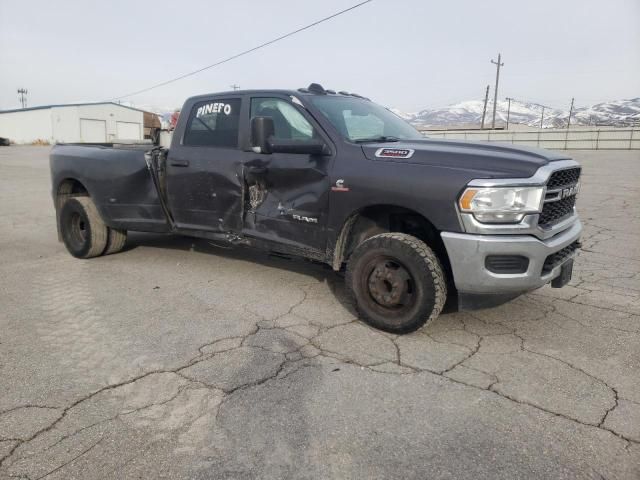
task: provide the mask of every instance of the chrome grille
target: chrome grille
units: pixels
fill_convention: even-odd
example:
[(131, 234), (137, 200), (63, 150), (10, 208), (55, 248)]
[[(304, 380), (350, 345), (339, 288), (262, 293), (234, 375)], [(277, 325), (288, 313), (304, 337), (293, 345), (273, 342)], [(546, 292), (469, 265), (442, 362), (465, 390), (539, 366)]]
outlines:
[(572, 214), (576, 199), (576, 196), (574, 195), (558, 201), (545, 203), (538, 222), (540, 226), (544, 228), (549, 226), (556, 221), (561, 219), (566, 216)]
[(575, 193), (562, 199), (562, 190), (577, 185), (579, 181), (581, 171), (580, 167), (575, 167), (556, 171), (551, 174), (547, 183), (547, 193), (541, 214), (538, 221), (539, 226), (543, 228), (549, 228), (555, 223), (572, 214), (576, 201), (576, 197)]
[(547, 189), (553, 189), (573, 185), (577, 183), (579, 179), (581, 171), (581, 167), (575, 167), (577, 168), (572, 168), (560, 170), (553, 173), (550, 177), (547, 183)]

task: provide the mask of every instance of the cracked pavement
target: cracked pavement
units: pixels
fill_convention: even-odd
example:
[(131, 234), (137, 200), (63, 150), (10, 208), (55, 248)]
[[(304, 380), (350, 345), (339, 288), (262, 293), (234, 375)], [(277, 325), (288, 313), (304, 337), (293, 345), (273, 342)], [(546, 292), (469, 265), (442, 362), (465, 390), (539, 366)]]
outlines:
[(345, 297), (341, 277), (327, 267), (299, 260), (289, 260), (241, 249), (227, 249), (203, 240), (132, 233), (125, 253), (84, 261), (73, 259), (56, 240), (54, 212), (49, 194), (48, 147), (7, 147), (0, 150), (0, 478), (46, 479), (97, 478), (577, 478), (638, 479), (640, 475), (640, 168), (639, 152), (571, 152), (584, 166), (578, 207), (586, 228), (571, 285), (559, 290), (544, 287), (496, 309), (444, 315), (415, 334), (397, 336), (371, 329), (357, 320)]

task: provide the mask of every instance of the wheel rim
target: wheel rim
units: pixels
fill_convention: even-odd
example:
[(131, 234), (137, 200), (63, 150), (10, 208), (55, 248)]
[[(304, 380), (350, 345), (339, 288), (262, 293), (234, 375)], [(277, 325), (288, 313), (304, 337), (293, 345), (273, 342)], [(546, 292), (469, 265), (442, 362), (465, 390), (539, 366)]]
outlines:
[(87, 229), (87, 224), (82, 216), (79, 213), (75, 212), (71, 215), (70, 222), (69, 235), (69, 239), (73, 246), (78, 249), (82, 247), (85, 244), (88, 232)]
[(417, 294), (415, 286), (415, 281), (410, 271), (400, 262), (394, 258), (386, 256), (378, 256), (368, 262), (365, 274), (368, 297), (372, 303), (388, 312), (401, 315), (414, 307)]

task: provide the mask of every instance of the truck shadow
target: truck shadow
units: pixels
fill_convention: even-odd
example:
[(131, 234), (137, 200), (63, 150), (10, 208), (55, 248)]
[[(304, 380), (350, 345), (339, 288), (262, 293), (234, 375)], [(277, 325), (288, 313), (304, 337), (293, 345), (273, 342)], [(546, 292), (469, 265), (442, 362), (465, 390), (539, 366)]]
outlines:
[(129, 232), (124, 252), (140, 247), (179, 250), (179, 251), (203, 253), (234, 260), (253, 263), (263, 266), (285, 270), (311, 277), (317, 281), (326, 284), (338, 302), (352, 315), (357, 316), (354, 306), (348, 299), (344, 282), (344, 273), (334, 271), (329, 265), (319, 262), (273, 252), (265, 252), (247, 247), (227, 245), (204, 239), (166, 234), (156, 234), (137, 232)]

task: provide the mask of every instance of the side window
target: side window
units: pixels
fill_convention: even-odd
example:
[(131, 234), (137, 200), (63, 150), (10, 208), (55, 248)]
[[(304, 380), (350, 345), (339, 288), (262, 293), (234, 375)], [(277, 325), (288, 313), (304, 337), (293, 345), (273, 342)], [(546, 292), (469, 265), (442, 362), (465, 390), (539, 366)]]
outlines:
[(240, 109), (241, 99), (213, 99), (195, 104), (190, 114), (186, 127), (183, 145), (237, 148), (238, 144)]
[(278, 98), (252, 98), (251, 103), (251, 117), (260, 116), (265, 116), (273, 118), (276, 138), (283, 139), (308, 140), (314, 137), (315, 133), (312, 126), (297, 109), (293, 105), (286, 101)]

